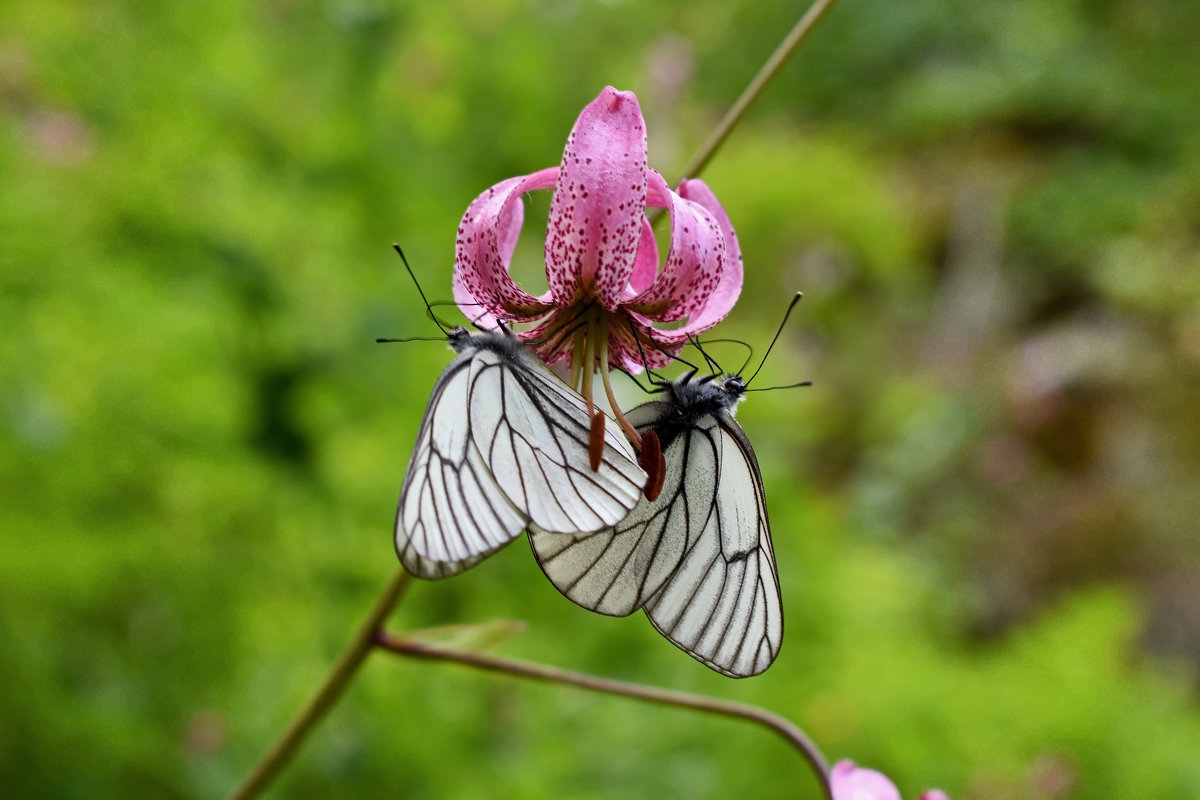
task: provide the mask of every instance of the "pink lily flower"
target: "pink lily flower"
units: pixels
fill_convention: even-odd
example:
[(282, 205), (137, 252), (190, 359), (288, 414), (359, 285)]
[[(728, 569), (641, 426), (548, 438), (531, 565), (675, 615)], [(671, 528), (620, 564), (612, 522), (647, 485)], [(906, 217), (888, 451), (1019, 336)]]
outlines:
[[(837, 762), (830, 771), (829, 779), (834, 800), (901, 800), (900, 792), (894, 784), (881, 772), (871, 769), (858, 767), (852, 760), (844, 759)], [(942, 790), (932, 789), (922, 793), (917, 800), (950, 800)]]
[[(591, 374), (598, 367), (612, 402), (607, 370), (615, 368), (634, 372), (667, 364), (690, 337), (712, 327), (727, 315), (740, 293), (743, 272), (740, 250), (729, 218), (703, 181), (687, 180), (674, 192), (659, 173), (648, 167), (645, 124), (635, 94), (608, 87), (580, 113), (568, 139), (561, 165), (499, 182), (476, 198), (466, 211), (457, 232), (454, 295), (464, 314), (486, 329), (504, 322), (534, 323), (517, 333), (549, 365), (571, 359), (570, 381), (591, 402)], [(554, 188), (544, 251), (549, 290), (537, 298), (520, 288), (510, 276), (510, 264), (524, 217), (523, 193)], [(670, 216), (670, 249), (662, 265), (645, 208), (664, 207)]]

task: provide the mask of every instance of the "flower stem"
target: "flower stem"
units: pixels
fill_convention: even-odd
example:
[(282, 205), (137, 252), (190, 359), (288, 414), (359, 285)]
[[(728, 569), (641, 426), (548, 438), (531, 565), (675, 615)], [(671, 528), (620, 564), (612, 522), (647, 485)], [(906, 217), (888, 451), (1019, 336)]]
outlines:
[(260, 794), (291, 759), (307, 735), (340, 697), (346, 687), (375, 645), (375, 636), (401, 598), (413, 578), (401, 567), (384, 589), (352, 641), (343, 652), (321, 686), (272, 747), (260, 760), (231, 796), (231, 800), (247, 800)]
[(409, 637), (392, 635), (380, 630), (376, 640), (380, 647), (399, 654), (427, 660), (455, 662), (477, 668), (536, 680), (563, 684), (592, 691), (617, 695), (659, 704), (675, 706), (747, 720), (767, 727), (782, 737), (798, 750), (817, 777), (826, 800), (834, 800), (828, 778), (828, 763), (815, 743), (800, 729), (781, 715), (756, 706), (655, 687), (614, 680), (540, 664), (487, 654), (441, 647)]
[(717, 151), (732, 130), (762, 93), (773, 78), (779, 73), (802, 42), (834, 5), (837, 0), (815, 0), (808, 10), (795, 25), (772, 54), (726, 114), (698, 152), (681, 172), (681, 180), (698, 176)]

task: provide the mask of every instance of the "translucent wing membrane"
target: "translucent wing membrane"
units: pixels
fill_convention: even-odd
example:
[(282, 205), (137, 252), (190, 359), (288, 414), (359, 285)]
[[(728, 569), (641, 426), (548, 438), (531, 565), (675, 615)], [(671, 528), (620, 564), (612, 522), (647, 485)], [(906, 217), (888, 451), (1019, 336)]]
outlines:
[(615, 422), (605, 426), (604, 446), (597, 471), (590, 468), (589, 439), (591, 420), (584, 400), (550, 372), (529, 351), (521, 347), (519, 363), (510, 362), (494, 352), (481, 351), (472, 359), (469, 401), (471, 437), (486, 458), (498, 485), (517, 507), (524, 509), (532, 522), (545, 530), (563, 533), (598, 531), (623, 519), (636, 504), (646, 477)]
[(508, 334), (453, 331), (449, 341), (460, 353), (435, 385), (402, 488), (396, 523), (396, 548), (402, 564), (415, 575), (425, 578), (447, 577), (468, 568), (515, 537), (532, 520), (557, 533), (575, 533), (601, 530), (621, 520), (638, 501), (646, 477), (614, 423), (606, 428), (601, 461), (594, 472), (589, 463), (590, 419), (583, 401)]
[[(716, 453), (710, 440), (680, 435), (665, 452), (667, 471), (663, 489), (655, 502), (642, 500), (626, 518), (611, 529), (591, 535), (565, 536), (549, 533), (533, 524), (529, 529), (534, 553), (547, 577), (567, 598), (592, 611), (613, 616), (626, 616), (641, 607), (663, 584), (679, 564), (687, 548), (689, 531), (698, 536), (714, 506)], [(636, 407), (627, 416), (640, 432), (653, 428), (655, 422), (673, 412), (671, 405), (655, 402)]]
[(522, 528), (525, 519), (494, 482), (489, 468), (472, 439), (466, 410), (471, 380), (472, 353), (461, 354), (439, 379), (419, 431), (418, 438), (402, 487), (396, 527), (396, 548), (402, 564), (411, 574), (428, 579), (446, 577), (469, 567), (511, 540)]
[(530, 541), (541, 568), (554, 585), (571, 600), (598, 613), (624, 616), (643, 606), (655, 627), (669, 640), (715, 670), (734, 677), (754, 676), (767, 668), (778, 653), (782, 638), (782, 611), (761, 478), (751, 445), (729, 412), (740, 397), (740, 384), (729, 390), (722, 383), (692, 384), (701, 388), (672, 392), (672, 402), (652, 402), (636, 408), (627, 416), (640, 432), (654, 429), (667, 444), (663, 452), (667, 473), (661, 494), (653, 502), (643, 498), (627, 518), (610, 529), (589, 535), (562, 536), (530, 526)]
[(734, 677), (761, 674), (775, 659), (782, 643), (782, 607), (762, 485), (756, 459), (744, 434), (733, 419), (722, 412), (705, 433), (712, 435), (721, 448), (719, 496), (702, 532), (691, 540), (678, 568), (667, 583), (643, 606), (651, 622), (668, 639), (715, 670)]

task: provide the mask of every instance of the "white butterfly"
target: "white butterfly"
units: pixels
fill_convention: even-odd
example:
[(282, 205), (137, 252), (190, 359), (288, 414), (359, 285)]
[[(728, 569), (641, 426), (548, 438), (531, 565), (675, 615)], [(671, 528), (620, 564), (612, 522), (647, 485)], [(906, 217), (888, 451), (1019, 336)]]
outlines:
[(754, 451), (732, 414), (747, 388), (740, 376), (695, 378), (695, 369), (678, 380), (660, 385), (668, 399), (636, 406), (626, 417), (644, 437), (652, 430), (658, 438), (666, 471), (661, 490), (652, 501), (644, 497), (628, 516), (609, 530), (587, 535), (564, 536), (530, 525), (530, 541), (540, 565), (551, 582), (572, 601), (599, 613), (623, 617), (643, 607), (653, 625), (669, 640), (714, 670), (736, 678), (760, 674), (775, 660), (781, 645), (783, 629), (781, 601), (761, 476)]
[(439, 578), (453, 575), (475, 564), (517, 536), (529, 523), (559, 535), (600, 531), (624, 519), (640, 498), (647, 477), (615, 423), (595, 428), (584, 399), (566, 385), (508, 330), (472, 333), (458, 327), (446, 335), (458, 355), (437, 381), (420, 428), (401, 492), (395, 527), (396, 550), (405, 569), (421, 578)]

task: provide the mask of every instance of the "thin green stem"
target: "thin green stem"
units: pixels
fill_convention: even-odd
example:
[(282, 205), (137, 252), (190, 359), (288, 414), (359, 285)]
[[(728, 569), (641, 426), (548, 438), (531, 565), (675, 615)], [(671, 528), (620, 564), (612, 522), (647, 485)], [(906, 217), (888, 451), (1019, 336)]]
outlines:
[(816, 0), (808, 10), (794, 26), (742, 93), (697, 153), (681, 172), (681, 180), (698, 176), (717, 151), (729, 134), (765, 89), (770, 82), (782, 69), (803, 41), (833, 6), (837, 0)]
[(769, 728), (798, 750), (816, 776), (826, 800), (834, 800), (828, 778), (829, 770), (827, 761), (815, 743), (799, 728), (781, 715), (756, 706), (655, 687), (614, 680), (535, 663), (487, 654), (436, 646), (410, 637), (392, 635), (380, 630), (376, 640), (379, 646), (395, 653), (425, 660), (454, 662), (490, 671), (626, 697), (664, 705), (669, 705), (747, 720)]
[(291, 759), (307, 735), (340, 697), (349, 681), (353, 678), (375, 644), (375, 637), (411, 582), (412, 577), (401, 567), (386, 586), (351, 642), (343, 652), (317, 691), (271, 748), (260, 760), (231, 796), (231, 800), (247, 800), (260, 794)]

